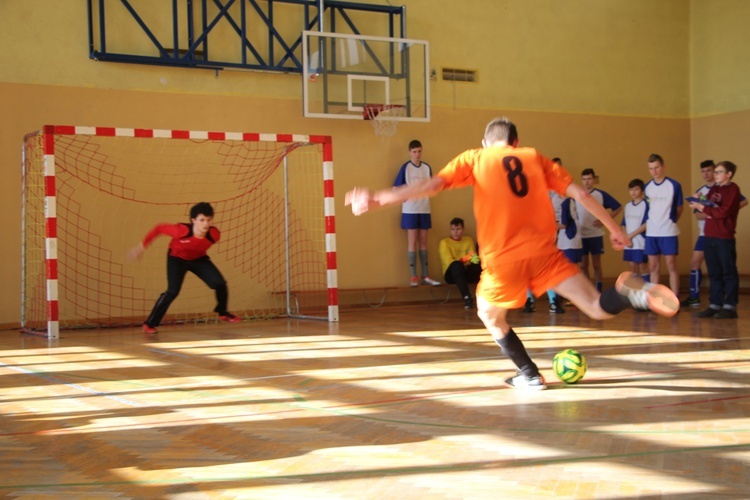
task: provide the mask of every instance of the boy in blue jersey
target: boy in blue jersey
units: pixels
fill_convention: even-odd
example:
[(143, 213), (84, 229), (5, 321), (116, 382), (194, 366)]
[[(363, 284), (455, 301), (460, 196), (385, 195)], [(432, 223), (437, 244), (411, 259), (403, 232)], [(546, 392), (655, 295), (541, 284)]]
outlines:
[(651, 154), (648, 158), (648, 168), (653, 178), (645, 186), (645, 194), (649, 204), (649, 213), (647, 220), (645, 245), (644, 250), (648, 257), (651, 282), (655, 284), (659, 283), (661, 258), (663, 254), (669, 275), (669, 286), (675, 295), (679, 295), (679, 273), (677, 267), (676, 258), (678, 254), (678, 239), (679, 229), (676, 223), (684, 210), (682, 188), (680, 183), (666, 176), (663, 158), (657, 154)]
[[(549, 312), (555, 314), (563, 314), (565, 310), (561, 299), (553, 289), (547, 290), (549, 304)], [(553, 208), (556, 222), (558, 223), (558, 231), (562, 226), (560, 225), (561, 217), (561, 209), (563, 202), (566, 198), (553, 191), (549, 191), (550, 198)], [(534, 295), (528, 290), (526, 303), (523, 308), (523, 313), (531, 313), (535, 312), (536, 308)], [(558, 165), (562, 166), (562, 161), (559, 157), (555, 157), (551, 161)], [(579, 254), (579, 259), (573, 262), (579, 264), (581, 260)], [(579, 246), (579, 252), (580, 254), (580, 244)]]
[[(547, 292), (549, 303), (549, 312), (555, 314), (563, 314), (565, 310), (561, 299), (554, 290), (550, 289)], [(565, 198), (553, 191), (549, 191), (550, 198), (553, 208), (559, 232), (560, 227), (561, 209), (564, 200), (569, 200), (569, 198)], [(532, 313), (536, 311), (536, 305), (534, 295), (528, 290), (526, 302), (522, 310), (525, 313)], [(559, 158), (555, 158), (551, 161), (561, 165)], [(574, 262), (580, 264), (580, 255), (579, 259)]]
[[(427, 232), (431, 227), (430, 201), (428, 197), (403, 201), (402, 210), (401, 227), (407, 231), (408, 249), (407, 255), (411, 275), (410, 286), (419, 286), (420, 282), (416, 270), (416, 254), (418, 245), (421, 265), (421, 285), (440, 285), (441, 282), (431, 279), (428, 274)], [(418, 140), (412, 140), (409, 144), (410, 160), (403, 164), (400, 168), (394, 183), (394, 187), (416, 183), (432, 177), (431, 166), (421, 160), (422, 152), (422, 143)]]
[(578, 229), (578, 215), (575, 200), (568, 197), (563, 200), (561, 207), (561, 214), (558, 226), (557, 248), (562, 251), (569, 260), (580, 267), (582, 259), (582, 245), (580, 232)]
[[(694, 210), (694, 215), (698, 222), (698, 227), (699, 233), (694, 246), (693, 253), (690, 264), (690, 287), (689, 296), (681, 302), (681, 306), (700, 307), (700, 288), (702, 280), (702, 265), (704, 258), (704, 230), (706, 215), (699, 211)], [(704, 160), (700, 165), (700, 170), (704, 185), (697, 190), (694, 196), (700, 199), (704, 199), (710, 188), (714, 183), (714, 169), (715, 165), (713, 160)]]
[(644, 194), (644, 182), (640, 179), (632, 179), (628, 185), (631, 201), (626, 204), (623, 211), (622, 225), (631, 242), (631, 246), (624, 248), (623, 260), (629, 263), (631, 272), (641, 276), (644, 281), (650, 281), (650, 277), (648, 267), (648, 257), (644, 252), (646, 223), (649, 206)]
[[(601, 262), (601, 256), (604, 252), (604, 233), (603, 224), (580, 203), (576, 202), (580, 222), (579, 229), (581, 234), (582, 250), (582, 257), (581, 268), (585, 275), (589, 278), (589, 261), (593, 268), (595, 286), (598, 291), (602, 291), (603, 272)], [(582, 171), (582, 185), (590, 195), (609, 211), (611, 217), (615, 218), (622, 209), (621, 204), (605, 191), (594, 187), (597, 178), (593, 169), (587, 168)]]

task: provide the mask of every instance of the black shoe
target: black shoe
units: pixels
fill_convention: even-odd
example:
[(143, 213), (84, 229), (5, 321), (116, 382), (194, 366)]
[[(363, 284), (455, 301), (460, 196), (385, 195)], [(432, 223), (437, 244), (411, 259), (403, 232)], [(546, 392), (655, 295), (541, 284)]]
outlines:
[[(720, 312), (720, 309), (716, 309), (710, 307), (700, 312), (697, 316), (701, 318), (707, 318), (712, 317), (716, 315)], [(736, 311), (735, 314), (736, 316)]]
[(738, 318), (738, 315), (736, 310), (732, 309), (722, 308), (721, 310), (716, 313), (714, 317), (717, 319), (734, 319)]
[(468, 310), (472, 309), (474, 308), (474, 304), (473, 301), (470, 296), (466, 296), (468, 297), (464, 297), (465, 309)]
[(555, 314), (561, 314), (565, 313), (565, 311), (559, 298), (555, 298), (552, 302), (550, 302), (549, 312)]
[(523, 311), (525, 313), (531, 313), (535, 312), (535, 302), (531, 299), (527, 299), (527, 300), (524, 306)]
[(697, 308), (700, 307), (700, 298), (698, 297), (688, 297), (680, 302), (680, 306), (683, 307), (693, 307)]

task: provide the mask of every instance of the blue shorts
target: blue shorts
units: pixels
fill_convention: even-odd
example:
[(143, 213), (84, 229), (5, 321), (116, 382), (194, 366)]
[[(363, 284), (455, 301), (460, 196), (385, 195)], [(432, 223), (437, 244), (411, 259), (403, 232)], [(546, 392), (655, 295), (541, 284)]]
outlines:
[(658, 237), (652, 237), (646, 236), (645, 241), (645, 247), (644, 251), (646, 255), (678, 255), (678, 236)]
[(562, 251), (568, 259), (575, 264), (579, 264), (582, 260), (582, 249), (567, 249)]
[(596, 236), (598, 237), (582, 238), (582, 255), (599, 255), (604, 253), (604, 241), (603, 236)]
[(703, 252), (704, 250), (704, 236), (699, 236), (696, 241), (694, 248), (694, 251), (698, 251)]
[(644, 263), (648, 262), (648, 257), (642, 249), (631, 249), (625, 248), (623, 255), (623, 261), (628, 262), (640, 263)]
[(431, 229), (431, 214), (419, 214), (403, 213), (401, 220), (401, 229)]

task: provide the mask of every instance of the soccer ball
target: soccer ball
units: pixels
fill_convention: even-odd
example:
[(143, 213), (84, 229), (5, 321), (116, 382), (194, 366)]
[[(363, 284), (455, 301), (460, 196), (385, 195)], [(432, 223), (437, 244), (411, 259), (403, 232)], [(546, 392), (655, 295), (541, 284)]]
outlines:
[(576, 383), (584, 377), (587, 369), (587, 363), (585, 357), (579, 352), (573, 349), (566, 349), (557, 353), (553, 359), (553, 370), (556, 377), (563, 382), (570, 384)]

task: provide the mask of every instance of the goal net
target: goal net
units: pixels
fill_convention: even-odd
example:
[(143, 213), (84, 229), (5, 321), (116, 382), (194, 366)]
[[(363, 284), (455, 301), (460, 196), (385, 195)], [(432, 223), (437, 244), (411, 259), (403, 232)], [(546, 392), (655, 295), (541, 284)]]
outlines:
[[(156, 223), (189, 223), (189, 208), (204, 200), (214, 207), (213, 223), (221, 232), (221, 240), (207, 252), (229, 284), (229, 310), (242, 318), (266, 318), (286, 315), (338, 321), (338, 302), (335, 247), (332, 147), (328, 136), (261, 134), (54, 126), (45, 126), (41, 131), (25, 136), (23, 150), (22, 330), (57, 337), (61, 328), (141, 325), (166, 285), (166, 257), (169, 237), (158, 237), (138, 262), (127, 261), (126, 255)], [(214, 292), (189, 272), (178, 297), (172, 304), (163, 323), (216, 321)]]

